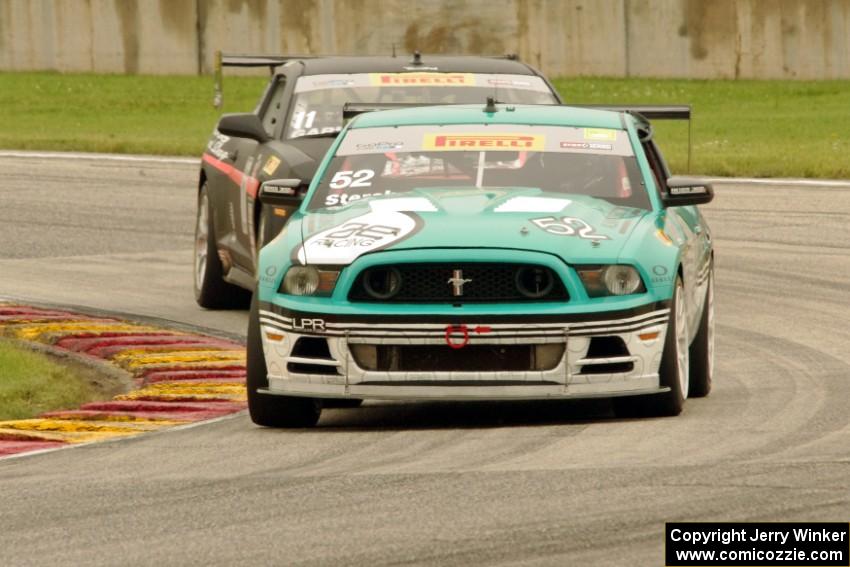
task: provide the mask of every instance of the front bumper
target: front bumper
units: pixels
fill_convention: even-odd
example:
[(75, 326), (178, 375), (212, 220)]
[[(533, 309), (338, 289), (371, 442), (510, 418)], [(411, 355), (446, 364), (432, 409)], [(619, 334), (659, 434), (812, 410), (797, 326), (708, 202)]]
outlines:
[[(670, 310), (665, 301), (625, 311), (602, 312), (591, 315), (561, 315), (548, 317), (480, 316), (470, 323), (452, 318), (420, 317), (382, 318), (349, 316), (341, 318), (327, 315), (288, 311), (274, 304), (261, 302), (259, 315), (264, 352), (268, 371), (268, 388), (260, 390), (268, 394), (333, 398), (481, 400), (611, 397), (661, 392), (658, 374)], [(454, 356), (468, 346), (490, 345), (495, 349), (512, 345), (563, 345), (562, 354), (544, 369), (498, 370), (417, 369), (413, 370), (371, 369), (358, 361), (352, 350), (366, 344), (370, 348), (403, 347), (407, 349), (421, 347), (432, 352), (441, 346)], [(296, 347), (301, 338), (328, 345), (325, 351), (305, 354)]]

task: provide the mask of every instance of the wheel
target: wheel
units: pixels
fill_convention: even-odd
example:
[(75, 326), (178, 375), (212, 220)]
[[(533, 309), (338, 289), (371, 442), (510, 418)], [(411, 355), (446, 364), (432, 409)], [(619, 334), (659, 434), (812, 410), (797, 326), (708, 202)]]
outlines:
[(714, 272), (712, 264), (709, 274), (708, 286), (705, 297), (702, 317), (695, 337), (690, 349), (690, 383), (688, 396), (696, 398), (707, 396), (711, 390), (714, 366), (715, 346), (714, 288)]
[(333, 408), (337, 409), (356, 408), (362, 405), (363, 401), (362, 399), (350, 398), (345, 399), (323, 399), (323, 408)]
[(639, 396), (614, 398), (613, 402), (615, 414), (621, 417), (631, 417), (672, 416), (679, 415), (683, 409), (684, 401), (689, 396), (689, 357), (687, 319), (685, 310), (683, 285), (681, 277), (677, 277), (671, 302), (671, 314), (668, 325), (659, 372), (661, 387), (666, 387), (670, 390), (664, 393)]
[(215, 243), (215, 236), (207, 186), (205, 182), (199, 193), (195, 232), (194, 257), (194, 290), (196, 302), (202, 307), (210, 309), (245, 308), (250, 300), (250, 293), (246, 290), (226, 282), (223, 278), (223, 267)]
[(248, 406), (251, 419), (255, 424), (268, 427), (284, 427), (299, 428), (312, 427), (318, 422), (322, 408), (320, 400), (311, 398), (270, 395), (257, 392), (259, 388), (268, 387), (267, 369), (263, 353), (258, 312), (258, 302), (255, 296), (251, 303), (246, 353), (247, 371), (246, 383)]

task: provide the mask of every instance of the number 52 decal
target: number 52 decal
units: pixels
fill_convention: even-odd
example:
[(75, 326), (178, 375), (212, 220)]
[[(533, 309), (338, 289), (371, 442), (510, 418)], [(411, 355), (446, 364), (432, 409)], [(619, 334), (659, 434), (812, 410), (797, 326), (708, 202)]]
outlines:
[(581, 219), (570, 217), (559, 217), (550, 216), (531, 219), (529, 220), (540, 228), (552, 234), (563, 236), (577, 236), (581, 238), (596, 240), (606, 240), (610, 238), (606, 235), (595, 233), (595, 229), (590, 225)]
[(364, 169), (357, 171), (337, 171), (328, 186), (333, 189), (357, 188), (370, 187), (372, 184), (371, 180), (375, 176), (375, 172), (371, 170)]

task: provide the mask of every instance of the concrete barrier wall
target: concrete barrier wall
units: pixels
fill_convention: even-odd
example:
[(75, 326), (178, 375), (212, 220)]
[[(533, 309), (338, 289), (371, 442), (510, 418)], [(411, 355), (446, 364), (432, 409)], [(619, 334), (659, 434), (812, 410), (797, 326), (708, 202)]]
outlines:
[(499, 54), (513, 51), (551, 76), (591, 75), (720, 78), (788, 78), (811, 79), (850, 78), (850, 0), (465, 0), (189, 0), (0, 0), (0, 70), (43, 70), (170, 74), (208, 73), (211, 69), (215, 49), (236, 53), (373, 54), (409, 51)]

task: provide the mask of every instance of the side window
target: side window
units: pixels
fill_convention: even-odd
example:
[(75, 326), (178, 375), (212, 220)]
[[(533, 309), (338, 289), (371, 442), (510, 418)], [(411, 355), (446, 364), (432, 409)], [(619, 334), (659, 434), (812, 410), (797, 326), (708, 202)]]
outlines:
[(666, 192), (666, 184), (667, 174), (666, 167), (654, 143), (650, 141), (642, 144), (646, 157), (653, 175), (656, 186), (661, 193)]
[(286, 83), (285, 77), (280, 77), (272, 88), (272, 93), (267, 104), (263, 110), (261, 118), (265, 130), (270, 136), (274, 136), (278, 126), (285, 117), (286, 108), (284, 106), (284, 98)]

